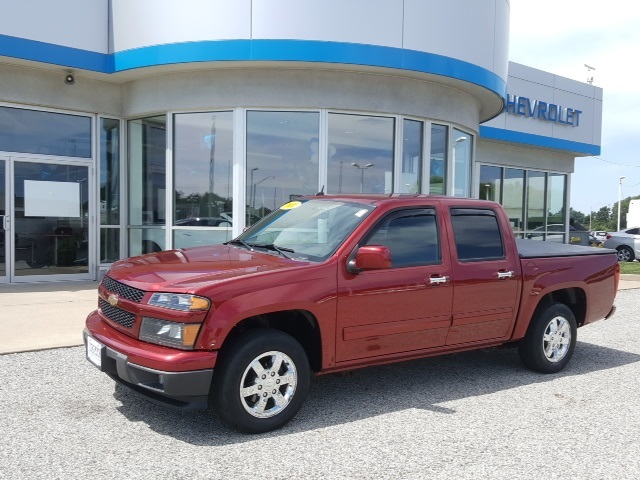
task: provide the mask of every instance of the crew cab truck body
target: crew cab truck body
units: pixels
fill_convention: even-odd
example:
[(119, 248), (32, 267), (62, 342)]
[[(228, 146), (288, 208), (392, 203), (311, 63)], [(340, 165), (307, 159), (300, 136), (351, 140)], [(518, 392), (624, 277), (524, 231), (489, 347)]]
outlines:
[(517, 345), (525, 366), (547, 374), (562, 370), (571, 357), (576, 343), (577, 328), (612, 315), (619, 277), (618, 257), (612, 250), (516, 240), (502, 206), (494, 202), (446, 197), (411, 195), (371, 196), (318, 196), (291, 201), (227, 244), (159, 252), (115, 262), (99, 286), (99, 308), (88, 316), (84, 333), (87, 358), (115, 380), (157, 402), (182, 408), (216, 408), (223, 421), (244, 432), (261, 432), (279, 428), (296, 415), (307, 393), (311, 376), (379, 364), (507, 344)]

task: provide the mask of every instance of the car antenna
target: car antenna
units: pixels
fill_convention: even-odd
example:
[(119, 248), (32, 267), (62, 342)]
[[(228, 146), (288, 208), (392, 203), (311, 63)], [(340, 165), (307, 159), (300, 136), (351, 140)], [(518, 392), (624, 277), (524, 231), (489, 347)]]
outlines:
[(324, 190), (325, 186), (323, 185), (321, 189), (317, 194), (316, 192), (316, 196), (324, 196), (325, 194), (324, 195)]

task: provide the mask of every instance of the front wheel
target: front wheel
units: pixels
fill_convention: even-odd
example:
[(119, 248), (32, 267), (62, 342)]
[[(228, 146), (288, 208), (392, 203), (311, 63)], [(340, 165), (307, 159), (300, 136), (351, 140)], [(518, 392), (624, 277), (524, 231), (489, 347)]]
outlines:
[(291, 336), (281, 331), (266, 329), (255, 329), (236, 339), (224, 352), (215, 372), (215, 379), (211, 394), (213, 402), (221, 419), (230, 426), (246, 433), (262, 433), (282, 427), (294, 417), (302, 406), (308, 392), (310, 380), (310, 369), (308, 359), (302, 346)]
[(527, 368), (543, 373), (555, 373), (562, 370), (568, 363), (574, 351), (577, 337), (577, 325), (573, 313), (566, 305), (559, 303), (554, 303), (537, 312), (533, 317), (525, 338), (519, 342), (519, 350), (520, 358)]
[(635, 257), (634, 253), (632, 249), (626, 246), (620, 246), (617, 251), (618, 261), (621, 262), (629, 262), (633, 261)]

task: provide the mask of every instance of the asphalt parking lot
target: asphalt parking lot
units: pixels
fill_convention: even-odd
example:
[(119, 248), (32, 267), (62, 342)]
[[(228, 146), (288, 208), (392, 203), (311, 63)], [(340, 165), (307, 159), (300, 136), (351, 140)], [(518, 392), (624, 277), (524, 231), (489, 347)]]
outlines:
[(615, 317), (581, 329), (576, 352), (567, 369), (559, 375), (541, 375), (524, 370), (514, 349), (493, 349), (372, 368), (314, 379), (307, 403), (293, 422), (279, 431), (257, 436), (241, 435), (227, 429), (205, 412), (180, 412), (153, 405), (118, 386), (86, 361), (82, 346), (0, 356), (2, 379), (0, 386), (0, 479), (55, 478), (279, 479), (300, 478), (434, 479), (525, 478), (634, 479), (640, 477), (640, 319), (636, 314), (640, 306), (640, 289), (619, 292)]

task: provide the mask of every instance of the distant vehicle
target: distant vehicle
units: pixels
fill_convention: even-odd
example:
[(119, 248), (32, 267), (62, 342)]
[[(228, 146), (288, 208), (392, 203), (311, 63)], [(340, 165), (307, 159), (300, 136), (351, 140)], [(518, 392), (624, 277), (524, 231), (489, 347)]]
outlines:
[(597, 239), (599, 239), (604, 242), (605, 241), (608, 234), (608, 232), (604, 231), (592, 231), (589, 233)]
[(231, 218), (215, 217), (192, 217), (175, 221), (175, 226), (211, 226), (230, 227), (232, 226), (232, 222)]
[(607, 239), (604, 243), (604, 247), (617, 250), (618, 254), (618, 261), (623, 262), (631, 262), (640, 256), (640, 228), (636, 227), (619, 231), (613, 233), (607, 234)]
[[(565, 243), (565, 234), (566, 228), (564, 224), (549, 224), (546, 228), (543, 226), (536, 228), (530, 233), (526, 234), (526, 239), (539, 240), (544, 240), (554, 242)], [(570, 232), (579, 231), (570, 224), (568, 231)], [(545, 232), (547, 232), (545, 239)]]

